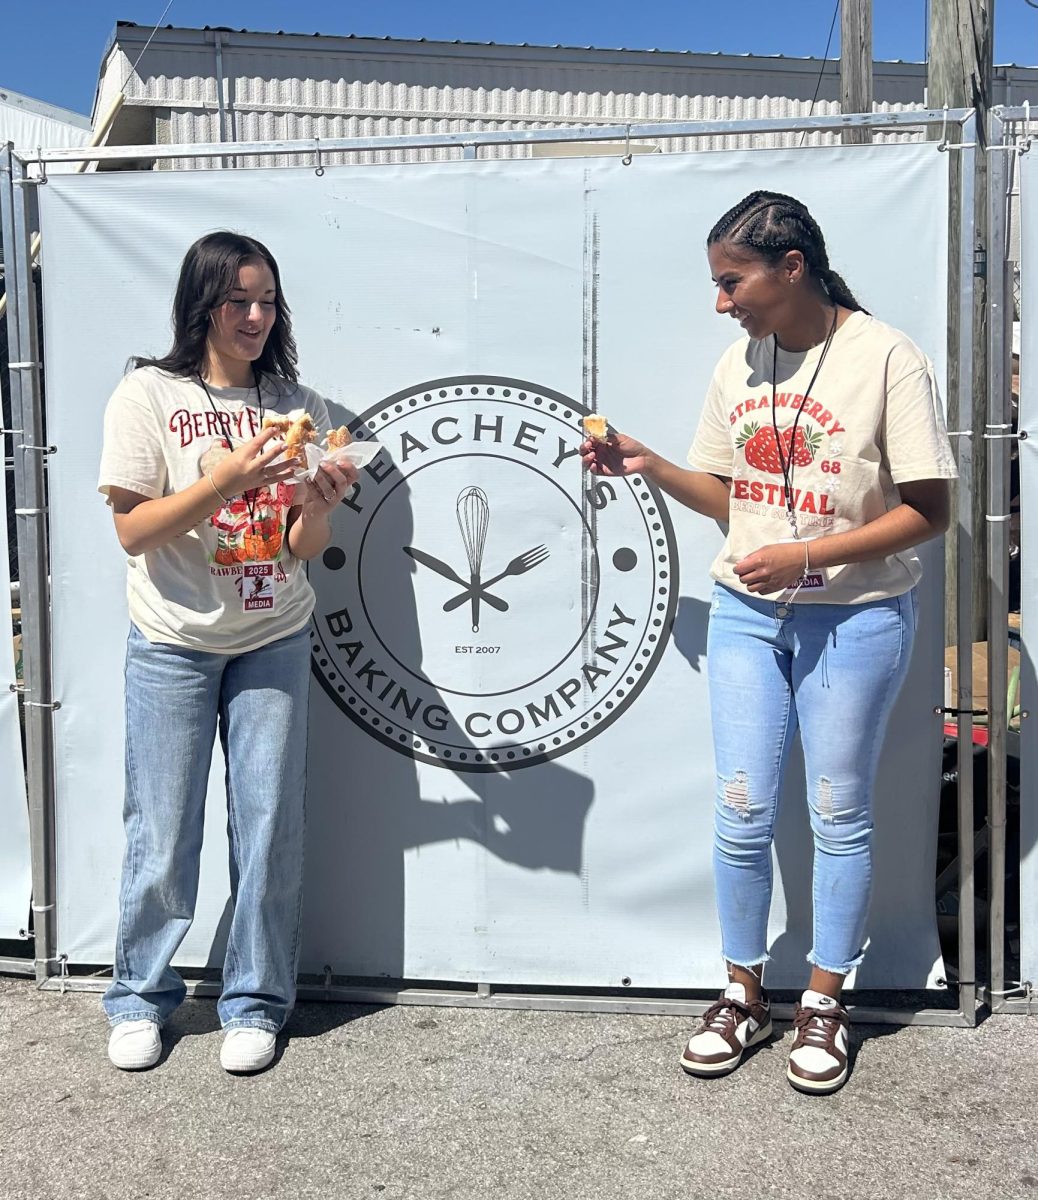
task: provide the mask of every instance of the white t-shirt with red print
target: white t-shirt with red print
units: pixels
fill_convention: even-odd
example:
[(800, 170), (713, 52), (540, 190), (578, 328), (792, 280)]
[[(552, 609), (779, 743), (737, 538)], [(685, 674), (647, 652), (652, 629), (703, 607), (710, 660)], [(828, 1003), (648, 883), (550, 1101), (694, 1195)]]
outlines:
[[(315, 597), (302, 565), (287, 549), (286, 524), (296, 485), (281, 484), (233, 497), (199, 525), (159, 548), (128, 559), (128, 596), (130, 617), (149, 641), (226, 654), (243, 653), (300, 630), (309, 620)], [(325, 401), (311, 389), (264, 376), (259, 396), (255, 388), (208, 387), (210, 400), (199, 381), (172, 375), (151, 366), (130, 371), (119, 384), (106, 406), (99, 491), (120, 487), (153, 499), (176, 493), (197, 482), (236, 446), (260, 432), (262, 416), (305, 407), (322, 434), (330, 427)], [(264, 571), (249, 571), (257, 563), (269, 565)]]
[[(821, 357), (822, 345), (798, 354), (778, 349), (773, 413), (784, 458), (792, 457), (792, 496), (799, 537), (806, 539), (855, 530), (900, 504), (897, 484), (927, 479), (953, 479), (957, 474), (931, 363), (905, 335), (862, 312), (854, 312), (837, 328), (809, 396), (804, 395)], [(760, 547), (789, 539), (793, 535), (787, 515), (786, 488), (772, 418), (774, 338), (759, 340), (744, 338), (728, 349), (716, 367), (688, 460), (694, 468), (731, 479), (729, 534), (710, 571), (714, 578), (729, 588), (749, 595), (732, 568)], [(911, 549), (882, 559), (822, 569), (796, 594), (796, 602), (856, 604), (904, 594), (921, 578), (921, 565)], [(789, 593), (777, 592), (763, 598), (778, 599)]]

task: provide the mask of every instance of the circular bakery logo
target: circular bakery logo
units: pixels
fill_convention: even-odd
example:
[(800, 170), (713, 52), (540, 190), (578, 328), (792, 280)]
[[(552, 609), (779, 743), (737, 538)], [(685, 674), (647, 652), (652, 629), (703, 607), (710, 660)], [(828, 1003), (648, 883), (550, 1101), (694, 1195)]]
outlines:
[(356, 441), (377, 441), (382, 447), (336, 512), (332, 543), (309, 573), (318, 597), (312, 632), (313, 669), (334, 703), (373, 737), (416, 760), (464, 771), (508, 770), (531, 765), (571, 752), (601, 732), (633, 702), (663, 654), (677, 599), (676, 554), (672, 526), (657, 489), (639, 475), (618, 479), (590, 476), (582, 467), (579, 452), (585, 407), (550, 389), (504, 377), (466, 376), (428, 382), (379, 402), (350, 426)]

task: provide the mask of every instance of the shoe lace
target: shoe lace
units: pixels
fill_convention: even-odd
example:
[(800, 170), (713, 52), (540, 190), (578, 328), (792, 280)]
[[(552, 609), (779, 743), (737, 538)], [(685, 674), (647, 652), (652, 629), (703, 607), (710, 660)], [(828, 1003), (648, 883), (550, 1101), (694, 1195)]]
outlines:
[(796, 1032), (795, 1046), (811, 1046), (826, 1049), (833, 1044), (840, 1026), (846, 1022), (846, 1016), (842, 1011), (826, 1012), (809, 1008), (800, 1008), (794, 1015), (794, 1028)]
[(701, 1032), (713, 1031), (721, 1034), (731, 1031), (739, 1021), (740, 1015), (744, 1018), (749, 1018), (751, 1014), (748, 1007), (737, 1001), (724, 996), (716, 1002), (704, 1013), (702, 1021)]

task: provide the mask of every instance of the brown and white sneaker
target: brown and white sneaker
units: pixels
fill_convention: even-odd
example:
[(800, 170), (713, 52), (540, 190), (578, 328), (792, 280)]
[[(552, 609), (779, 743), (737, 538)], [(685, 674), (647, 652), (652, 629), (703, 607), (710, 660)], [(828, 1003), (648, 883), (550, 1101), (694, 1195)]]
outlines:
[(787, 1078), (795, 1089), (808, 1094), (829, 1094), (841, 1088), (848, 1076), (849, 1013), (835, 998), (807, 989), (796, 1007), (794, 1019), (794, 1040), (789, 1057)]
[(737, 1067), (746, 1049), (770, 1037), (772, 1030), (769, 999), (763, 990), (760, 1001), (747, 1003), (745, 987), (739, 983), (731, 983), (707, 1011), (698, 1030), (690, 1039), (680, 1059), (682, 1068), (691, 1075), (711, 1077), (728, 1073)]

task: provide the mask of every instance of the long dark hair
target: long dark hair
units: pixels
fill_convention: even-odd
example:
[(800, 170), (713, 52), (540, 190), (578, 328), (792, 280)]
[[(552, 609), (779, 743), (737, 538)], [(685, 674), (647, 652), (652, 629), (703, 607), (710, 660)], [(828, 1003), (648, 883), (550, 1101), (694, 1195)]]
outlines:
[(746, 250), (773, 266), (793, 249), (802, 252), (808, 272), (829, 300), (850, 310), (866, 312), (840, 275), (831, 269), (823, 235), (817, 223), (803, 203), (788, 195), (764, 191), (754, 191), (723, 215), (710, 232), (706, 245), (724, 243)]
[(278, 266), (271, 252), (259, 240), (229, 231), (218, 231), (199, 238), (188, 250), (182, 263), (172, 309), (173, 345), (165, 356), (158, 358), (135, 356), (132, 360), (134, 367), (152, 366), (179, 376), (194, 377), (202, 373), (206, 363), (207, 339), (212, 311), (227, 301), (233, 288), (237, 287), (241, 265), (251, 260), (263, 260), (273, 273), (276, 290), (276, 318), (261, 354), (253, 365), (258, 378), (262, 374), (279, 376), (293, 383), (297, 382), (297, 350), (291, 327), (290, 310), (283, 296)]

